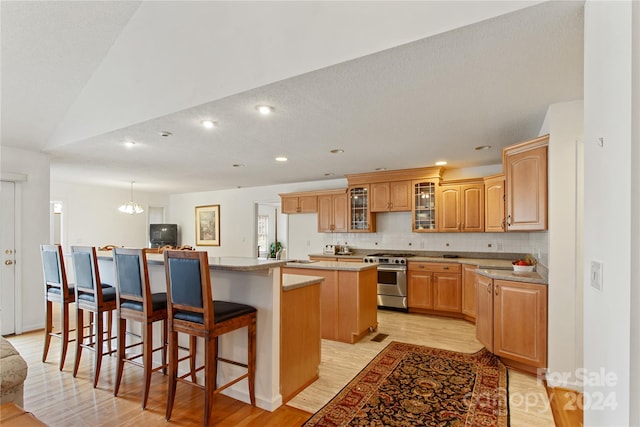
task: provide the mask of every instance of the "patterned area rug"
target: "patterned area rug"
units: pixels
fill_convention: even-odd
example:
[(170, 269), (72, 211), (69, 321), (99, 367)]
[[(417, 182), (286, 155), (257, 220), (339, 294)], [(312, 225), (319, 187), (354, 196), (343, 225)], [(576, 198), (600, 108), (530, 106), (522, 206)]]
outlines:
[(306, 422), (304, 426), (470, 426), (496, 426), (503, 427), (509, 425), (507, 380), (507, 370), (497, 357), (485, 349), (473, 354), (467, 354), (396, 342), (391, 342), (333, 399)]

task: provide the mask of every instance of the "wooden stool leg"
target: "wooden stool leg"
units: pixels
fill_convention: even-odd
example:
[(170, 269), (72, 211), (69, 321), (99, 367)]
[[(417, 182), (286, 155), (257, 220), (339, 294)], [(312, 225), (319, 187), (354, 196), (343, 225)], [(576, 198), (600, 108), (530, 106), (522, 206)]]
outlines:
[(248, 382), (250, 399), (252, 406), (256, 406), (255, 395), (255, 382), (256, 360), (257, 347), (256, 344), (256, 318), (254, 317), (251, 324), (248, 327)]
[(77, 324), (76, 329), (76, 351), (75, 356), (73, 373), (73, 377), (76, 377), (79, 366), (82, 349), (82, 344), (84, 340), (84, 310), (77, 308), (76, 311)]
[(108, 311), (107, 314), (107, 342), (108, 354), (111, 355), (112, 351), (112, 333), (113, 315), (113, 311)]
[(70, 311), (69, 304), (63, 301), (61, 309), (61, 321), (62, 329), (61, 334), (62, 340), (60, 361), (59, 370), (62, 371), (64, 366), (65, 361), (68, 347), (69, 339), (69, 323)]
[(178, 369), (178, 341), (177, 332), (171, 331), (169, 334), (169, 374), (167, 396), (166, 413), (165, 417), (168, 422), (170, 420), (175, 398)]
[(218, 356), (218, 352), (219, 350), (218, 343), (219, 345), (218, 336), (216, 336), (212, 339), (213, 341), (213, 346), (212, 350), (213, 354), (212, 359), (212, 363), (206, 365), (212, 374), (213, 382), (214, 389), (217, 389), (217, 378)]
[(163, 367), (162, 371), (165, 376), (167, 373), (167, 353), (168, 345), (167, 338), (168, 340), (167, 331), (168, 321), (169, 320), (166, 319), (162, 320), (162, 348), (161, 352), (162, 356), (162, 363)]
[(145, 326), (143, 328), (143, 333), (142, 335), (143, 345), (144, 384), (142, 396), (142, 409), (145, 409), (148, 397), (150, 387), (151, 377), (153, 367), (152, 365), (153, 343), (153, 325), (151, 321), (147, 321)]
[[(204, 426), (208, 426), (210, 422), (212, 413), (214, 392), (216, 388), (216, 378), (217, 374), (216, 369), (205, 369), (205, 392), (204, 415)], [(210, 367), (215, 367), (217, 364), (217, 337), (213, 338), (205, 338), (205, 366)]]
[(114, 396), (117, 396), (119, 389), (122, 377), (124, 364), (124, 360), (126, 356), (126, 319), (122, 318), (118, 318), (117, 323), (118, 327), (117, 348), (117, 361), (116, 376), (114, 388)]
[(196, 365), (197, 343), (197, 337), (190, 334), (189, 339), (190, 362), (190, 366), (191, 380), (195, 383), (196, 381)]
[(51, 336), (53, 325), (52, 302), (46, 299), (45, 314), (45, 321), (44, 342), (44, 346), (42, 360), (43, 364), (45, 362), (48, 352), (50, 344)]
[(98, 382), (102, 359), (103, 354), (104, 330), (104, 322), (103, 313), (96, 313), (96, 334), (94, 347), (95, 351), (94, 372), (94, 376), (93, 387), (96, 388)]

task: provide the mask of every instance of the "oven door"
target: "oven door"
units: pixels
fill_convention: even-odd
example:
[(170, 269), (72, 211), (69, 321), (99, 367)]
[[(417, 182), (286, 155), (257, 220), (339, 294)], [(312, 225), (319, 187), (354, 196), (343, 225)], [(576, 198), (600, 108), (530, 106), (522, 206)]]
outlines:
[(407, 271), (406, 266), (379, 265), (377, 271), (378, 276), (377, 291), (378, 295), (401, 296), (407, 296)]

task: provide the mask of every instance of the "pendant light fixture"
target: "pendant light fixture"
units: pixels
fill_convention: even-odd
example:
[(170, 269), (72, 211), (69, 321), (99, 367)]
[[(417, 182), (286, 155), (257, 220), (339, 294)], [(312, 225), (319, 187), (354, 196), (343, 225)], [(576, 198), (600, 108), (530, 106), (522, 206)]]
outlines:
[(133, 201), (133, 187), (134, 181), (132, 181), (131, 184), (131, 201), (124, 204), (120, 206), (118, 210), (123, 213), (130, 214), (130, 215), (137, 214), (144, 212), (144, 210), (141, 205)]

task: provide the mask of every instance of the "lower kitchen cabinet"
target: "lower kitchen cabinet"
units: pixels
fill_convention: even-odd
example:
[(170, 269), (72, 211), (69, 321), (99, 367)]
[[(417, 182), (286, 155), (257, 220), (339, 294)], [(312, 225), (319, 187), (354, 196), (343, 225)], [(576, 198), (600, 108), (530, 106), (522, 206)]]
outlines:
[(450, 263), (408, 262), (407, 300), (409, 311), (419, 312), (425, 310), (430, 312), (434, 311), (454, 313), (461, 313), (462, 304), (462, 287), (461, 268), (460, 264)]
[(506, 364), (534, 372), (538, 368), (547, 368), (547, 323), (548, 301), (547, 286), (532, 283), (493, 279), (477, 275), (476, 282), (476, 337), (488, 350), (504, 359)]
[(355, 343), (372, 330), (377, 330), (377, 272), (376, 268), (358, 271), (346, 270), (283, 267), (283, 274), (293, 274), (322, 277), (324, 280), (320, 287), (320, 303), (321, 337), (325, 339), (349, 343)]
[(476, 313), (476, 294), (475, 285), (476, 275), (475, 271), (478, 267), (475, 265), (462, 264), (462, 313), (468, 317), (471, 320), (475, 319)]

